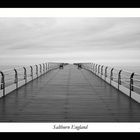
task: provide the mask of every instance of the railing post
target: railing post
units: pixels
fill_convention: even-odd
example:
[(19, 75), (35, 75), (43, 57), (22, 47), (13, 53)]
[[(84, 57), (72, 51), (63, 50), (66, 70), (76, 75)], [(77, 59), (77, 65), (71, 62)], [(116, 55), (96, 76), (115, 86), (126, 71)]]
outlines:
[(46, 63), (44, 63), (44, 73), (46, 73)]
[(135, 90), (134, 89), (133, 86), (133, 82), (134, 72), (133, 72), (130, 77), (130, 99), (131, 97), (131, 91)]
[(119, 89), (119, 85), (121, 85), (121, 74), (122, 70), (120, 70), (118, 74), (118, 91)]
[(101, 67), (101, 78), (103, 74), (103, 64)]
[(41, 68), (41, 74), (43, 74), (43, 64), (40, 64)]
[(32, 78), (33, 81), (33, 68), (34, 67), (30, 66), (31, 70), (31, 75), (30, 75)]
[(43, 75), (45, 72), (45, 64), (43, 62)]
[(93, 65), (93, 71), (95, 74), (95, 62)]
[(15, 73), (15, 77), (16, 89), (18, 89), (18, 73), (16, 69), (14, 69)]
[(110, 78), (110, 83), (111, 85), (111, 81), (113, 80), (113, 72), (114, 68), (111, 69)]
[(108, 67), (106, 65), (105, 72), (105, 80), (106, 82), (107, 75), (107, 71)]
[(96, 70), (96, 75), (98, 75), (98, 65), (97, 63)]
[(27, 82), (27, 71), (25, 67), (23, 67), (24, 71), (24, 73), (25, 85)]
[(40, 66), (40, 75), (42, 75), (42, 68), (41, 64), (39, 64)]
[(46, 64), (46, 73), (47, 71), (47, 62)]
[(100, 65), (98, 65), (98, 77), (100, 73)]
[(5, 76), (3, 72), (1, 71), (0, 70), (1, 77), (2, 75), (1, 80), (1, 88), (3, 91), (3, 96), (5, 96)]
[(46, 63), (44, 63), (44, 73), (46, 73)]
[(96, 64), (95, 69), (95, 73), (97, 76), (97, 65), (99, 64)]
[(36, 66), (36, 75), (38, 79), (38, 65), (34, 65)]
[(94, 62), (94, 74), (95, 72), (95, 68), (96, 64)]
[(50, 68), (50, 66), (48, 62), (48, 71)]

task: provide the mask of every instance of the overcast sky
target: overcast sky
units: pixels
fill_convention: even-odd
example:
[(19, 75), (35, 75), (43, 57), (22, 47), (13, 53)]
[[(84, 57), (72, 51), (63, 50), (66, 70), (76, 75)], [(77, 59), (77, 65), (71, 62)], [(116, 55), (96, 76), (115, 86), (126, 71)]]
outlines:
[(18, 63), (24, 63), (31, 64), (44, 62), (51, 61), (73, 62), (84, 61), (100, 63), (115, 63), (136, 64), (140, 63), (140, 18), (78, 18), (73, 18), (0, 18), (0, 64)]

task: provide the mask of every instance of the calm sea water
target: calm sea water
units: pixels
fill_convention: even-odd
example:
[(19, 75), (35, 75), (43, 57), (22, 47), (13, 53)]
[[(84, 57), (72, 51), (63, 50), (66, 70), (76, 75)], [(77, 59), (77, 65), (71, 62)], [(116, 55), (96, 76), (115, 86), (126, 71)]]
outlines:
[(0, 71), (11, 69), (22, 67), (27, 65), (0, 65)]
[[(138, 66), (129, 66), (121, 65), (123, 66), (119, 65), (121, 66), (111, 66), (110, 64), (110, 67), (113, 67), (117, 69), (121, 69), (132, 72), (136, 72), (136, 73), (140, 74), (140, 66), (136, 65)], [(20, 68), (18, 67), (29, 66), (27, 65), (0, 65), (0, 71), (1, 71), (9, 69)]]
[(116, 66), (117, 69), (121, 69), (125, 71), (135, 72), (136, 73), (140, 74), (140, 66)]
[[(14, 75), (15, 74), (14, 71), (11, 70), (15, 68), (20, 68), (24, 66), (22, 65), (0, 65), (0, 71), (6, 71), (4, 70), (8, 71), (7, 70), (9, 71), (4, 73), (6, 74), (5, 77), (5, 78), (7, 82), (6, 81), (6, 86), (11, 85), (9, 84), (13, 84), (15, 78)], [(114, 68), (119, 70), (121, 69), (125, 71), (134, 72), (140, 75), (140, 66), (130, 66), (126, 65), (128, 66), (123, 65), (121, 66), (107, 65), (107, 66), (111, 67), (115, 67)], [(19, 79), (21, 78), (23, 81), (23, 69), (19, 69), (21, 70), (17, 72), (19, 72)], [(129, 82), (128, 80), (127, 84), (122, 82), (122, 85), (128, 88), (129, 88)], [(134, 91), (137, 91), (135, 92), (140, 93), (140, 88), (135, 88), (134, 87)], [(135, 82), (134, 84), (138, 86), (139, 87), (140, 87), (140, 82), (136, 81)], [(27, 73), (30, 73), (30, 71), (31, 70), (27, 69)], [(139, 76), (135, 79), (139, 79), (140, 81), (140, 76)], [(30, 65), (24, 65), (25, 67)]]
[[(112, 66), (117, 69), (122, 69), (127, 71), (139, 73), (140, 75), (140, 66), (126, 66), (122, 65), (124, 66)], [(20, 68), (18, 67), (29, 66), (27, 65), (0, 65), (0, 71), (1, 71), (9, 69)], [(111, 65), (110, 67), (112, 67)]]

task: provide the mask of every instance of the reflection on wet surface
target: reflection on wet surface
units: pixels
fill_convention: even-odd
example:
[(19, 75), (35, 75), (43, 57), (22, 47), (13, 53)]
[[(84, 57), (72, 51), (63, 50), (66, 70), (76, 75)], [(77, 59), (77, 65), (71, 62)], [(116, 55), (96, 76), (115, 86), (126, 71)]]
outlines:
[(112, 87), (96, 76), (88, 71), (82, 69), (78, 69), (72, 65), (68, 65), (62, 69), (58, 69), (48, 73), (20, 88), (12, 92), (5, 97), (0, 99), (0, 121), (3, 122), (63, 122), (140, 122), (140, 105), (119, 91)]

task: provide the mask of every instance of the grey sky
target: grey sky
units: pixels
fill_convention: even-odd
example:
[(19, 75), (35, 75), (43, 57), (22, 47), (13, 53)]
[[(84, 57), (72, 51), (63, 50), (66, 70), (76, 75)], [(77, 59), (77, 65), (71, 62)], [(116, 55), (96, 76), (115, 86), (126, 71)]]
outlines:
[(0, 18), (0, 64), (7, 63), (38, 63), (46, 61), (62, 61), (66, 62), (83, 61), (90, 61), (102, 63), (105, 62), (112, 63), (110, 62), (123, 63), (139, 63), (140, 59), (140, 18)]

